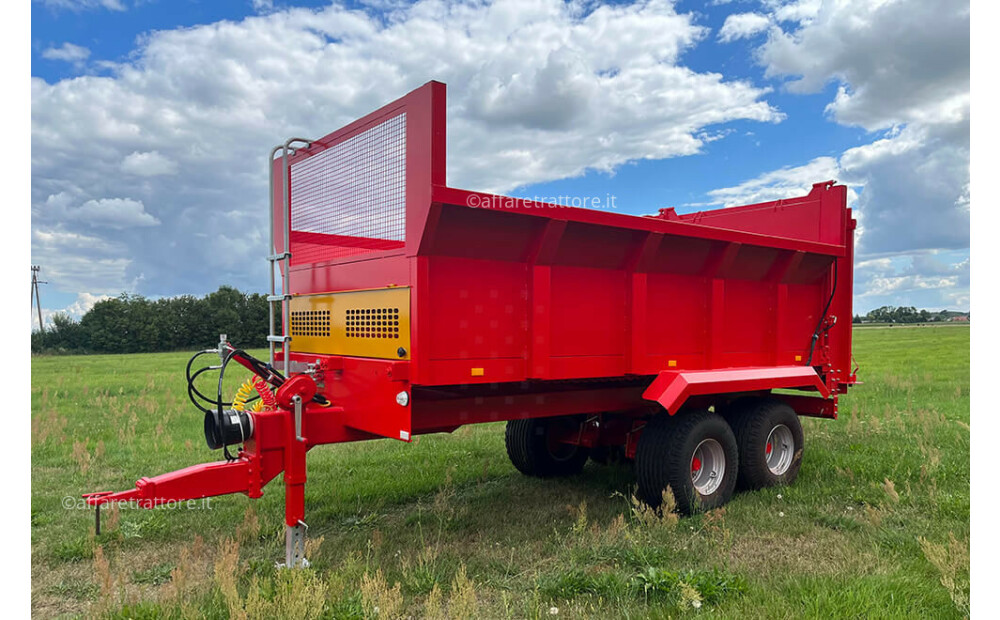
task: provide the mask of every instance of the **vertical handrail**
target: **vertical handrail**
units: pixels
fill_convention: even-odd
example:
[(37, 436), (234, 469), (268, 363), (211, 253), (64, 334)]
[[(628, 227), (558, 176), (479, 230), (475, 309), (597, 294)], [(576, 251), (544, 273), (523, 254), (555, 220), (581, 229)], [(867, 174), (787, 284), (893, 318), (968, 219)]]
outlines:
[(268, 220), (269, 224), (269, 252), (268, 257), (270, 286), (268, 299), (269, 319), (268, 344), (269, 348), (269, 364), (273, 367), (275, 360), (275, 342), (271, 337), (275, 336), (274, 329), (274, 315), (273, 298), (276, 293), (276, 285), (274, 271), (276, 254), (274, 230), (274, 156), (282, 148), (281, 144), (272, 148), (268, 160), (269, 194), (268, 200), (269, 208)]
[[(289, 152), (295, 152), (291, 145), (295, 143), (303, 143), (307, 149), (313, 143), (309, 140), (300, 138), (290, 138), (281, 145), (272, 148), (269, 158), (269, 227), (270, 247), (272, 254), (268, 257), (270, 265), (269, 326), (269, 364), (274, 365), (276, 336), (274, 328), (274, 310), (273, 303), (279, 299), (282, 304), (282, 327), (280, 337), (283, 349), (283, 373), (288, 377), (290, 364), (287, 343), (291, 340), (286, 330), (290, 324), (289, 284), (291, 260), (290, 241), (291, 225), (290, 202), (290, 177), (288, 160)], [(273, 166), (278, 150), (282, 151), (283, 207), (282, 211), (283, 245), (283, 252), (277, 253), (275, 243), (274, 210), (274, 173)], [(280, 298), (277, 294), (274, 271), (275, 263), (281, 262), (282, 281)]]

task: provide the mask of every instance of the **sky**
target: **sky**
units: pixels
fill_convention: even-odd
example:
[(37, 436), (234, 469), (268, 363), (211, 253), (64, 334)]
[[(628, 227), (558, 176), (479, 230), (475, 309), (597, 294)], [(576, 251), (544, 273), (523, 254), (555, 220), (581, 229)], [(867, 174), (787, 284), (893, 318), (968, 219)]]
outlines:
[(522, 196), (614, 196), (617, 211), (639, 215), (674, 206), (681, 213), (802, 195), (816, 182), (834, 179), (849, 186), (850, 204), (859, 222), (855, 271), (855, 313), (886, 305), (968, 311), (970, 299), (970, 15), (968, 2), (925, 0), (733, 0), (619, 3), (508, 0), (472, 2), (371, 0), (359, 3), (248, 0), (35, 0), (31, 6), (31, 260), (42, 267), (42, 304), (46, 320), (59, 311), (78, 318), (98, 300), (125, 292), (153, 297), (209, 293), (224, 284), (262, 293), (267, 285), (266, 155), (272, 145), (291, 135), (321, 136), (433, 79), (448, 83), (448, 185)]

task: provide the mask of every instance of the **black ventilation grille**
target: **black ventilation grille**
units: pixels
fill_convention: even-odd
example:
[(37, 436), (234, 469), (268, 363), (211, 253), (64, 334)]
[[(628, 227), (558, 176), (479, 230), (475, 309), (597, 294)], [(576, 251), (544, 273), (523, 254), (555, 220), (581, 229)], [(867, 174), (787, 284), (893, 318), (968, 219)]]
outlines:
[(346, 337), (351, 338), (399, 339), (399, 308), (381, 307), (381, 308), (349, 309), (345, 311)]
[(291, 323), (290, 328), (291, 336), (329, 337), (331, 327), (330, 311), (326, 310), (308, 310), (304, 311), (292, 311), (290, 317)]

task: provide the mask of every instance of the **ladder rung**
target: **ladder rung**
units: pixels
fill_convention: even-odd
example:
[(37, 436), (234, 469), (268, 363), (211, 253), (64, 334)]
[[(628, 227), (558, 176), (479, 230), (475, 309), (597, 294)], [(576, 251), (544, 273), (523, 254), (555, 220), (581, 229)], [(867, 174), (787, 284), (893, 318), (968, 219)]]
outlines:
[(284, 252), (277, 254), (269, 255), (266, 260), (273, 262), (292, 257), (290, 252)]
[(267, 302), (274, 302), (288, 300), (292, 298), (292, 294), (286, 294), (284, 295), (271, 295), (267, 296)]
[(292, 340), (291, 336), (287, 336), (267, 335), (267, 342), (284, 342)]

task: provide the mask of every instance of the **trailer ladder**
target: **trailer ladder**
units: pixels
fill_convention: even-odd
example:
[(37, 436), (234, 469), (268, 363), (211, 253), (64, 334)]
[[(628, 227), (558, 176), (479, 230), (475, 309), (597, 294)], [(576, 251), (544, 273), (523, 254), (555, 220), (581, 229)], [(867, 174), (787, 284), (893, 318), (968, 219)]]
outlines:
[[(288, 161), (289, 153), (294, 154), (297, 149), (293, 148), (292, 144), (303, 144), (303, 148), (310, 148), (312, 141), (300, 138), (290, 138), (281, 145), (276, 146), (271, 150), (268, 163), (269, 171), (269, 232), (270, 253), (267, 257), (269, 265), (270, 288), (267, 298), (269, 310), (269, 330), (267, 338), (269, 349), (269, 364), (273, 367), (275, 360), (276, 343), (281, 343), (283, 354), (283, 374), (289, 376), (289, 364), (288, 345), (292, 337), (287, 333), (290, 323), (290, 304), (291, 294), (288, 283), (290, 275), (291, 258), (290, 241), (291, 217), (290, 212), (289, 165)], [(274, 158), (278, 151), (282, 152), (282, 183), (283, 207), (282, 214), (283, 252), (276, 252), (274, 217)], [(275, 306), (280, 303), (282, 316), (280, 333), (275, 333)], [(275, 272), (277, 266), (282, 274), (280, 295), (277, 291)]]

